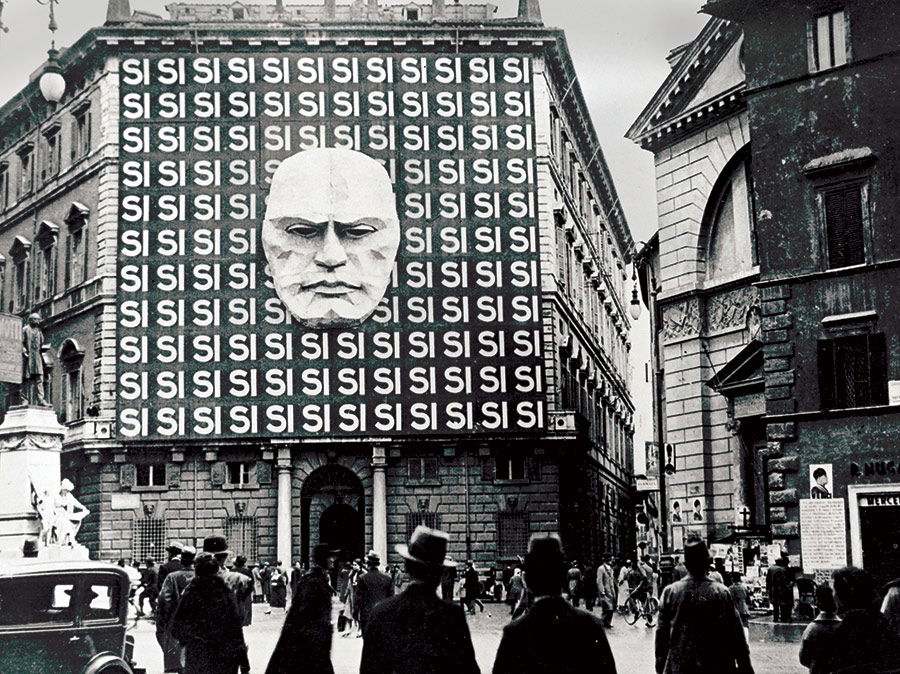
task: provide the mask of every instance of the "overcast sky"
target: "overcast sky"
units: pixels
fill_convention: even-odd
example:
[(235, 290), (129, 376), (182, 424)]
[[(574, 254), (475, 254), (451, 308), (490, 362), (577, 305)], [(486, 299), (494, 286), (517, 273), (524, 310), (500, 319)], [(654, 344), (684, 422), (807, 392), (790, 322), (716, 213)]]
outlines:
[[(693, 39), (709, 17), (698, 13), (703, 0), (542, 0), (544, 23), (565, 29), (579, 79), (635, 240), (644, 241), (656, 230), (656, 205), (652, 155), (624, 138), (624, 134), (666, 76), (669, 67), (664, 58), (672, 48)], [(22, 88), (30, 75), (42, 63), (49, 43), (47, 8), (36, 0), (6, 0), (2, 19), (10, 31), (0, 36), (0, 102), (5, 102)], [(72, 43), (89, 28), (104, 23), (107, 0), (58, 0), (57, 19), (59, 26), (56, 43), (61, 47)], [(635, 326), (633, 357), (636, 401), (646, 402), (650, 396), (638, 386), (644, 379), (644, 367), (649, 341), (644, 319)], [(166, 15), (164, 6), (168, 0), (131, 0), (131, 7)], [(649, 410), (641, 407), (636, 447), (650, 439)], [(519, 0), (498, 0), (498, 16), (514, 16)], [(286, 0), (286, 4), (313, 4), (316, 0), (296, 3)], [(252, 4), (261, 4), (264, 0), (243, 0)]]

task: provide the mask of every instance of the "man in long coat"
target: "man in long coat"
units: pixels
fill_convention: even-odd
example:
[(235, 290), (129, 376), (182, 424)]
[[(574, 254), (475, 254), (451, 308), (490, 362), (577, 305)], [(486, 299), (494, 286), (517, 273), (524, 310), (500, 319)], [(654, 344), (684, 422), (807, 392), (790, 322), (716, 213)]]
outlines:
[(180, 570), (170, 570), (164, 579), (157, 601), (156, 637), (163, 651), (164, 672), (182, 673), (185, 665), (184, 647), (176, 641), (171, 632), (172, 621), (180, 603), (184, 590), (194, 577), (195, 573), (193, 563), (196, 551), (192, 546), (182, 546), (179, 553)]
[(611, 564), (612, 560), (612, 555), (606, 555), (603, 562), (598, 569), (596, 577), (603, 624), (607, 628), (612, 626), (612, 621), (617, 595), (617, 588), (613, 569)]
[(565, 572), (564, 556), (560, 540), (554, 536), (533, 538), (525, 559), (524, 580), (528, 589), (535, 597), (533, 605), (523, 616), (505, 627), (494, 665), (493, 674), (579, 674), (588, 670), (595, 674), (616, 674), (616, 668), (603, 626), (599, 618), (570, 604), (563, 597), (563, 580)]
[(408, 545), (397, 545), (396, 550), (405, 560), (406, 569), (413, 581), (402, 594), (387, 599), (372, 609), (363, 646), (360, 674), (480, 674), (464, 612), (459, 606), (445, 602), (436, 595), (449, 538), (446, 534), (420, 525), (414, 532)]
[(184, 546), (183, 544), (177, 541), (172, 541), (166, 549), (168, 557), (167, 561), (159, 566), (158, 573), (158, 581), (161, 588), (169, 573), (179, 571), (183, 568), (180, 556)]
[(725, 586), (710, 579), (708, 575), (710, 556), (706, 544), (698, 537), (691, 536), (684, 544), (684, 560), (690, 576), (665, 587), (660, 604), (659, 622), (656, 634), (656, 674), (720, 674), (725, 671), (740, 674), (752, 674), (753, 670), (742, 623), (731, 595)]
[(331, 554), (328, 545), (317, 545), (313, 551), (311, 568), (300, 579), (277, 644), (266, 670), (267, 674), (292, 674), (299, 672), (306, 674), (333, 674), (331, 659), (332, 632), (331, 615), (333, 590), (330, 585), (327, 570)]
[(360, 627), (361, 633), (365, 638), (368, 621), (372, 610), (376, 605), (394, 594), (393, 587), (393, 581), (391, 577), (379, 570), (380, 558), (374, 551), (370, 551), (366, 559), (369, 571), (359, 578), (357, 585), (357, 600), (359, 604)]

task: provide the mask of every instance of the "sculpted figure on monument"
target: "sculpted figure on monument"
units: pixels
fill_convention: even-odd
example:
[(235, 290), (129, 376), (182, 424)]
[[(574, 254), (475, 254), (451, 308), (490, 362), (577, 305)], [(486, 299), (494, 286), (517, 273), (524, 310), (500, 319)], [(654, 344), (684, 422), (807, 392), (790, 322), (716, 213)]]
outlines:
[(43, 357), (44, 340), (42, 331), (39, 325), (41, 317), (37, 314), (31, 314), (23, 330), (23, 380), (21, 388), (21, 403), (44, 406), (46, 402), (44, 394), (44, 377), (45, 371)]

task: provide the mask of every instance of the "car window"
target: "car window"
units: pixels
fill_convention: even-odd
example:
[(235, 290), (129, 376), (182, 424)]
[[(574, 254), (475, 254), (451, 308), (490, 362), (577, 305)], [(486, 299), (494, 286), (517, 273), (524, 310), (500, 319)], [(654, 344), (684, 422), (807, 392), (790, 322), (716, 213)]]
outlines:
[(12, 625), (54, 623), (71, 623), (74, 618), (73, 596), (75, 584), (64, 579), (48, 577), (29, 577), (27, 578), (11, 578), (0, 581), (0, 625)]
[(85, 600), (87, 607), (85, 614), (85, 620), (117, 618), (121, 584), (116, 580), (91, 580), (87, 586), (87, 593)]

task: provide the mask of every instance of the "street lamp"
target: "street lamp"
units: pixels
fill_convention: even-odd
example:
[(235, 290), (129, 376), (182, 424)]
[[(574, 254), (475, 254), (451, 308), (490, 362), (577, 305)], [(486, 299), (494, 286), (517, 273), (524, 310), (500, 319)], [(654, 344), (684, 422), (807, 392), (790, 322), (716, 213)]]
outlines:
[(641, 306), (638, 294), (636, 271), (636, 262), (633, 262), (633, 272), (632, 277), (633, 285), (632, 296), (629, 308), (629, 314), (634, 321), (638, 320), (641, 314)]
[(39, 81), (39, 87), (42, 95), (47, 102), (54, 105), (60, 101), (65, 93), (66, 83), (61, 73), (61, 69), (58, 59), (59, 53), (55, 46), (55, 33), (58, 28), (55, 17), (55, 5), (59, 0), (37, 0), (38, 4), (49, 6), (49, 23), (48, 27), (51, 33), (51, 46), (48, 52), (48, 62)]

